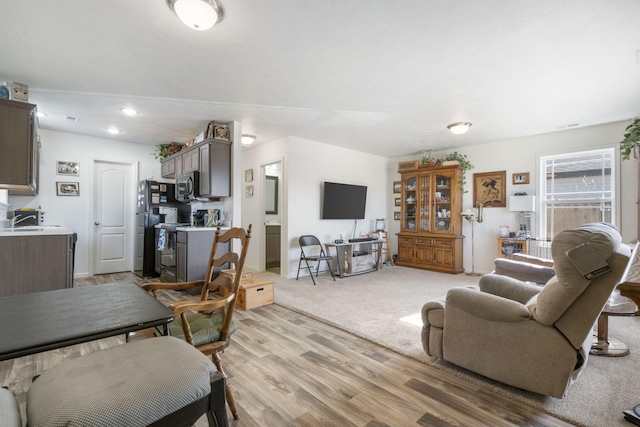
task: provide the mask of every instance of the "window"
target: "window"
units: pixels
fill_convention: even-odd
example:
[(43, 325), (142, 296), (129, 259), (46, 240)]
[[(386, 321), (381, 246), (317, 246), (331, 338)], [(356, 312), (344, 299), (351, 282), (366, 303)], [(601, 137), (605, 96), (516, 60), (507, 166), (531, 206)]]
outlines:
[(540, 228), (540, 238), (552, 239), (556, 234), (565, 229), (574, 227), (589, 222), (605, 222), (612, 223), (615, 219), (615, 148), (570, 153), (559, 155), (541, 157), (540, 162), (542, 182), (540, 194), (541, 203)]

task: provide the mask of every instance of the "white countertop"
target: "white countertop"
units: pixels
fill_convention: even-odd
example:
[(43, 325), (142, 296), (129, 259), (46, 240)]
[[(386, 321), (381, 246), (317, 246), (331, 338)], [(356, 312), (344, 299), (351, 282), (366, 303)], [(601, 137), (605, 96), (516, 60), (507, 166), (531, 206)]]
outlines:
[(73, 234), (73, 231), (63, 226), (53, 225), (42, 225), (38, 226), (29, 226), (10, 228), (6, 228), (0, 229), (0, 237), (9, 236), (32, 236), (55, 235), (69, 235)]
[[(176, 231), (199, 232), (208, 231), (214, 231), (218, 228), (216, 227), (202, 227), (188, 226), (186, 227), (178, 227), (177, 226)], [(221, 231), (226, 231), (230, 230), (230, 227), (221, 227)]]

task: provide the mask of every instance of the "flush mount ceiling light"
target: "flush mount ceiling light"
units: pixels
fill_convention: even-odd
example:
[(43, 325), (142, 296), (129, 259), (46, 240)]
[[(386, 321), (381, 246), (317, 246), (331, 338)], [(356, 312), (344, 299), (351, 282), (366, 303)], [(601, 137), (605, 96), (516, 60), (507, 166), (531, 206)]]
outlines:
[(244, 145), (251, 145), (257, 138), (256, 136), (248, 134), (242, 134), (241, 137), (241, 143)]
[(138, 114), (138, 111), (132, 108), (126, 107), (120, 108), (120, 110), (123, 114), (130, 116), (134, 116)]
[(448, 125), (447, 127), (452, 133), (457, 134), (464, 134), (470, 128), (472, 124), (468, 122), (459, 122)]
[(224, 9), (218, 0), (166, 0), (168, 5), (173, 12), (189, 27), (196, 30), (206, 30), (212, 27), (223, 19), (224, 15)]
[(111, 134), (118, 134), (122, 132), (119, 129), (115, 128), (111, 127), (113, 128), (108, 128), (107, 131), (108, 132)]

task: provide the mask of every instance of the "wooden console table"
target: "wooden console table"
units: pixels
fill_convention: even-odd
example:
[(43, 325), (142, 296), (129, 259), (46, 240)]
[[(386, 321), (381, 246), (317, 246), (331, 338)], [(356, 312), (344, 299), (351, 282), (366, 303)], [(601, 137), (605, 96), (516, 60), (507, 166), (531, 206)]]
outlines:
[(382, 243), (383, 245), (383, 240), (373, 240), (363, 242), (325, 243), (330, 256), (330, 248), (333, 247), (336, 251), (338, 271), (337, 275), (341, 278), (359, 274), (362, 274), (378, 270), (380, 266)]

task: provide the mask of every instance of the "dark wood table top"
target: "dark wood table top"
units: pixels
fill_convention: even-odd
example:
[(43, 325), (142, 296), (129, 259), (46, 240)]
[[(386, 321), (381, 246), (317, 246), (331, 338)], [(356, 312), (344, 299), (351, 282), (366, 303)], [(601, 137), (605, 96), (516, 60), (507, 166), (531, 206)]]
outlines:
[(0, 298), (0, 360), (5, 360), (107, 337), (165, 324), (171, 321), (174, 316), (172, 311), (154, 298), (135, 283), (120, 283), (88, 286), (10, 296)]

